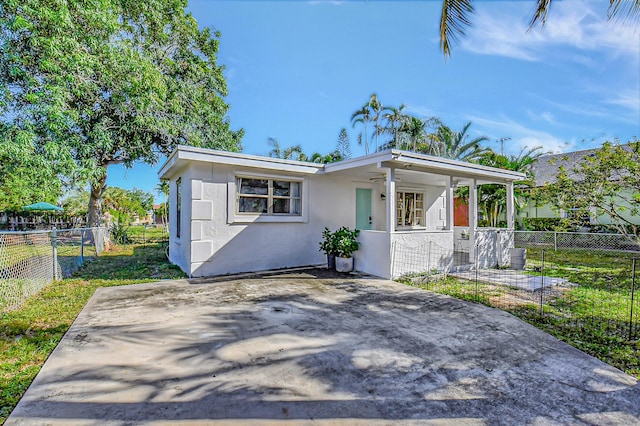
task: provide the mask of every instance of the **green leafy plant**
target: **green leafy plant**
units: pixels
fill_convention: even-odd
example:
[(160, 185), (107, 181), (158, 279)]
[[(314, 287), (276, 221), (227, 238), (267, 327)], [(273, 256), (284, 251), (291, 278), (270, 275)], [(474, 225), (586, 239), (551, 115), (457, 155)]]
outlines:
[(353, 253), (359, 249), (359, 243), (357, 239), (360, 231), (357, 229), (352, 230), (347, 227), (343, 226), (336, 231), (333, 235), (334, 242), (335, 246), (335, 255), (340, 257), (347, 258), (352, 257)]
[(323, 241), (320, 242), (320, 249), (318, 249), (328, 255), (336, 255), (336, 245), (335, 234), (327, 227), (325, 227), (322, 233)]

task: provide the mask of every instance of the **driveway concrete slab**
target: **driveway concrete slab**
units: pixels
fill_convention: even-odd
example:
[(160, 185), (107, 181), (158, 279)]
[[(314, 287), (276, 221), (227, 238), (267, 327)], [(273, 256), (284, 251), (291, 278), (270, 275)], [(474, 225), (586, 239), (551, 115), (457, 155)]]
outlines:
[(625, 424), (640, 424), (640, 386), (634, 378), (583, 353), (502, 311), (374, 278), (331, 274), (321, 268), (194, 281), (177, 281), (99, 289), (62, 340), (8, 420), (7, 425), (42, 424), (201, 424), (205, 423), (396, 424)]

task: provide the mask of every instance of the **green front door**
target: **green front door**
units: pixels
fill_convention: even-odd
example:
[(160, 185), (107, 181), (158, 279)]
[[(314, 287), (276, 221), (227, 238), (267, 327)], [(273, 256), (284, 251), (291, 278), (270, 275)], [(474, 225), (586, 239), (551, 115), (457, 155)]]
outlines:
[(356, 188), (356, 228), (362, 230), (372, 230), (372, 206), (371, 202), (372, 198), (372, 190), (368, 189)]

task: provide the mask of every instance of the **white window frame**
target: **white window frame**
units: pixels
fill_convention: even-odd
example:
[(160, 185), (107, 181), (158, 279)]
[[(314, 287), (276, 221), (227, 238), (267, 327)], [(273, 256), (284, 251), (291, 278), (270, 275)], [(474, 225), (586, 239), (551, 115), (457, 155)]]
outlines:
[[(426, 200), (426, 195), (425, 191), (411, 188), (400, 188), (396, 190), (396, 206), (393, 207), (396, 209), (396, 230), (422, 230), (426, 229), (426, 210), (425, 206)], [(410, 225), (404, 224), (405, 202), (404, 203), (406, 193), (417, 195), (421, 195), (422, 199), (421, 218), (422, 225)], [(399, 212), (397, 203), (399, 203), (401, 198), (400, 194), (403, 194), (402, 199), (403, 205)], [(402, 218), (403, 224), (397, 224), (400, 219)], [(414, 218), (417, 207), (414, 206)]]
[[(269, 223), (278, 222), (308, 222), (308, 187), (307, 180), (302, 177), (281, 175), (246, 173), (240, 171), (229, 175), (228, 184), (228, 223), (254, 223), (265, 222)], [(238, 185), (239, 178), (252, 179), (269, 180), (269, 189), (267, 195), (258, 195), (255, 197), (264, 197), (267, 199), (268, 209), (268, 213), (246, 212), (239, 212), (239, 199), (240, 197)], [(273, 181), (281, 181), (297, 183), (300, 185), (300, 214), (284, 213), (273, 213), (272, 208), (273, 199), (282, 198), (294, 199), (296, 197), (279, 197), (273, 195)]]

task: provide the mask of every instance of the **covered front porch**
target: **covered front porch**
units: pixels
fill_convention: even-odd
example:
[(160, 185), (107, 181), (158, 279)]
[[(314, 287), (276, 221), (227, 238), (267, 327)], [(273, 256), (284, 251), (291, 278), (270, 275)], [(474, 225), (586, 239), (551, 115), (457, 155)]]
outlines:
[[(444, 272), (476, 265), (482, 267), (504, 266), (509, 263), (509, 249), (513, 247), (514, 215), (514, 181), (525, 179), (521, 173), (403, 151), (390, 150), (362, 158), (328, 165), (324, 172), (350, 178), (356, 184), (355, 205), (355, 227), (361, 230), (359, 239), (362, 246), (355, 256), (355, 269), (386, 278), (395, 278), (404, 274), (437, 271)], [(478, 187), (485, 184), (505, 185), (506, 228), (478, 228)], [(458, 199), (458, 203), (466, 201), (468, 212), (468, 226), (456, 226), (454, 218), (456, 188), (466, 188), (466, 200)]]

